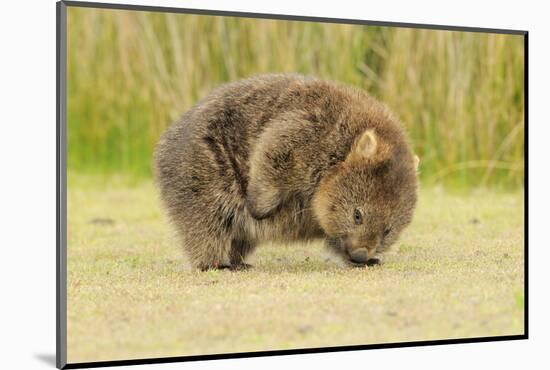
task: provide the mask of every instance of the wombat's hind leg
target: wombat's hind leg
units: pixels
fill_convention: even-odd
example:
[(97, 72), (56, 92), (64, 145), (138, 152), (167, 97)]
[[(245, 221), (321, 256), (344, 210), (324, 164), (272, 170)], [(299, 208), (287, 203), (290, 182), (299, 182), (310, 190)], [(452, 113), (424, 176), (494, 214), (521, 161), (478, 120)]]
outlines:
[(230, 247), (230, 238), (223, 235), (210, 235), (210, 237), (205, 236), (205, 233), (195, 233), (191, 231), (187, 231), (182, 229), (180, 234), (183, 248), (187, 256), (190, 263), (193, 267), (203, 271), (214, 269), (230, 268), (228, 256)]
[(252, 267), (250, 264), (245, 263), (245, 259), (250, 253), (254, 249), (255, 245), (248, 241), (235, 239), (231, 243), (231, 247), (229, 255), (230, 265), (231, 263), (231, 269), (238, 270), (246, 269)]

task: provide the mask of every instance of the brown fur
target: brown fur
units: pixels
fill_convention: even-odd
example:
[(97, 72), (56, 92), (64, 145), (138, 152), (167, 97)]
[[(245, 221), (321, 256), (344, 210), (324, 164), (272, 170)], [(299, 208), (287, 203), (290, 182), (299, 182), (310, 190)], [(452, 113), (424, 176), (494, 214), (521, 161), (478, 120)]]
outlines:
[[(416, 162), (400, 124), (386, 108), (363, 91), (334, 83), (300, 75), (273, 74), (258, 76), (219, 87), (172, 125), (161, 138), (155, 154), (156, 175), (163, 201), (192, 264), (200, 269), (243, 266), (246, 257), (259, 242), (270, 240), (290, 241), (326, 238), (328, 244), (352, 260), (362, 264), (395, 241), (399, 233), (411, 220), (416, 200)], [(360, 210), (362, 223), (357, 226), (355, 209)]]

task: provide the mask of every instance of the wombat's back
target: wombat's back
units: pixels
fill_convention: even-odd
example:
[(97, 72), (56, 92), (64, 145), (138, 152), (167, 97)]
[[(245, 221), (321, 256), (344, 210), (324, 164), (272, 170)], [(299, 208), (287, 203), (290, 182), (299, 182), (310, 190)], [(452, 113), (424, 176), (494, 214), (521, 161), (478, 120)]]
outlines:
[[(214, 90), (170, 127), (162, 136), (157, 146), (155, 156), (156, 177), (168, 208), (183, 197), (195, 197), (203, 190), (213, 192), (222, 191), (240, 197), (245, 196), (248, 183), (249, 165), (249, 158), (266, 123), (280, 113), (297, 107), (299, 102), (294, 99), (295, 91), (301, 90), (308, 81), (319, 81), (305, 76), (291, 74), (267, 74), (224, 85)], [(207, 190), (205, 177), (209, 177)]]
[[(287, 109), (291, 100), (284, 98), (293, 84), (302, 84), (306, 77), (295, 75), (264, 75), (228, 84), (217, 88), (168, 128), (159, 141), (155, 154), (155, 173), (161, 196), (171, 220), (180, 236), (193, 264), (207, 267), (225, 260), (233, 238), (243, 238), (252, 231), (256, 234), (268, 233), (269, 221), (259, 226), (248, 216), (246, 209), (246, 196), (250, 169), (249, 158), (252, 150), (256, 144), (264, 126), (272, 117)], [(276, 230), (271, 227), (271, 233), (283, 233), (283, 227)], [(281, 223), (273, 221), (272, 225)]]

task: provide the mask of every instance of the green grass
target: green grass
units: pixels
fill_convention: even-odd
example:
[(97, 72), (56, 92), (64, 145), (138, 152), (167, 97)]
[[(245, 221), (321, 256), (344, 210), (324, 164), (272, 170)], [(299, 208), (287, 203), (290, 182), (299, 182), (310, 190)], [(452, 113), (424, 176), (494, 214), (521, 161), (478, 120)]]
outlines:
[(187, 268), (180, 249), (160, 208), (155, 189), (149, 181), (131, 183), (120, 177), (104, 182), (101, 177), (70, 175), (68, 187), (68, 361), (75, 362), (314, 347), (520, 334), (524, 332), (523, 190), (508, 192), (477, 190), (449, 193), (439, 188), (422, 188), (414, 221), (381, 266), (363, 269), (350, 269), (331, 259), (320, 243), (260, 246), (252, 259), (254, 269), (242, 272), (219, 271), (199, 272)]
[(425, 183), (470, 186), (522, 187), (524, 171), (523, 163), (524, 147), (523, 37), (519, 36), (302, 22), (279, 21), (97, 9), (82, 9), (70, 7), (68, 15), (68, 163), (70, 170), (90, 173), (121, 172), (144, 178), (150, 177), (152, 149), (163, 130), (213, 88), (221, 83), (265, 72), (296, 72), (311, 74), (364, 88), (384, 102), (402, 119), (422, 160), (421, 176)]

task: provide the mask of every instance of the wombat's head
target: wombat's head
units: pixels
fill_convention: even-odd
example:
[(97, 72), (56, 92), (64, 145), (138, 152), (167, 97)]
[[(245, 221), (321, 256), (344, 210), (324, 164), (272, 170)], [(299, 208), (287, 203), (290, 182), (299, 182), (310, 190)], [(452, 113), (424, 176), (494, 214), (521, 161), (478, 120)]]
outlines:
[(313, 211), (331, 246), (344, 255), (352, 262), (365, 265), (377, 252), (381, 252), (395, 242), (401, 232), (411, 221), (417, 198), (417, 174), (418, 157), (413, 154), (399, 131), (397, 141), (390, 136), (386, 139), (372, 128), (363, 133), (353, 145), (348, 157), (321, 181), (313, 200)]

